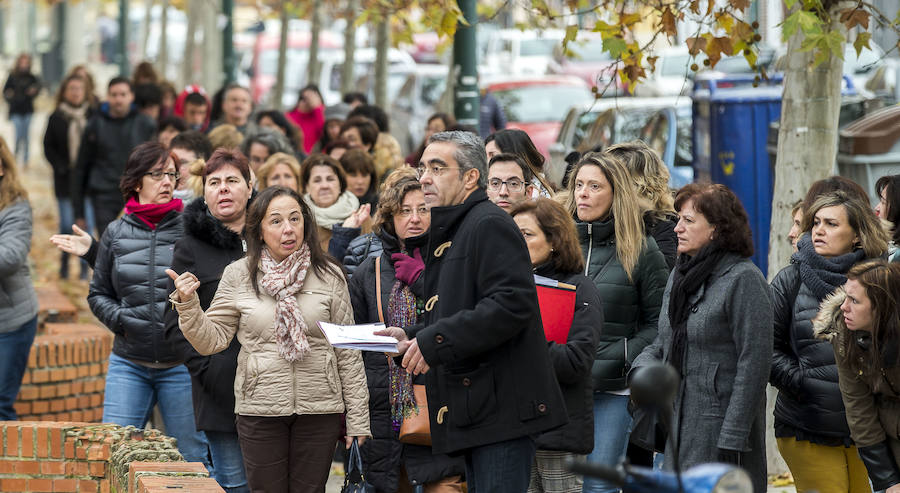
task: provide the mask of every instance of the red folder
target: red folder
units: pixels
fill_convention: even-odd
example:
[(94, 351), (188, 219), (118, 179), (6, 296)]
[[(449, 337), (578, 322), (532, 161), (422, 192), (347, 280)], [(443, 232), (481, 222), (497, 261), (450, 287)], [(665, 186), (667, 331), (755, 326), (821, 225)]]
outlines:
[(560, 283), (559, 287), (546, 286), (540, 284), (536, 285), (538, 300), (546, 339), (560, 344), (565, 344), (573, 321), (574, 315), (576, 293), (573, 286)]

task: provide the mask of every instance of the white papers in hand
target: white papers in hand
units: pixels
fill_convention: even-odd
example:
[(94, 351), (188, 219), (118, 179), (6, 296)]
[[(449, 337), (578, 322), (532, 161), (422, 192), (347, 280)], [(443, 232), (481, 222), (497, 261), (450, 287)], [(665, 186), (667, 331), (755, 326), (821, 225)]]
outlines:
[(331, 345), (337, 348), (353, 349), (367, 351), (398, 353), (398, 342), (396, 338), (389, 336), (374, 335), (374, 331), (386, 328), (384, 324), (379, 323), (358, 325), (340, 325), (319, 321), (318, 325)]

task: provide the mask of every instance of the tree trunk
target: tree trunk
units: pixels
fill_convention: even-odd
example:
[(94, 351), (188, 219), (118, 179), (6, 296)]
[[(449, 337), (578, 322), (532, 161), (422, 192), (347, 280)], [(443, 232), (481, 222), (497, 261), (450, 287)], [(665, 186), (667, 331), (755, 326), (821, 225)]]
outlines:
[(220, 1), (207, 4), (203, 2), (192, 1), (191, 4), (201, 4), (201, 11), (203, 30), (201, 84), (209, 90), (214, 91), (222, 86), (224, 82), (223, 59), (223, 33), (219, 23), (219, 19), (222, 13), (222, 6)]
[(313, 0), (312, 3), (309, 60), (307, 68), (307, 84), (313, 83), (318, 85), (321, 68), (321, 64), (319, 60), (319, 42), (322, 20), (322, 0)]
[(344, 39), (344, 61), (341, 72), (341, 91), (342, 95), (354, 90), (355, 49), (356, 39), (356, 28), (354, 25), (360, 5), (359, 0), (348, 0), (346, 12), (347, 22)]
[[(152, 21), (152, 9), (154, 4), (154, 0), (145, 0), (144, 5), (144, 21), (142, 26), (142, 30), (140, 44), (141, 59), (146, 59), (147, 55), (147, 49), (149, 38)], [(165, 31), (161, 31), (161, 36), (165, 35)]]
[(374, 71), (375, 75), (374, 90), (375, 105), (387, 109), (389, 103), (387, 99), (388, 56), (388, 52), (390, 45), (390, 19), (386, 14), (383, 19), (377, 24), (376, 41), (376, 55)]
[[(786, 237), (792, 223), (790, 212), (794, 204), (803, 198), (810, 185), (815, 181), (829, 176), (834, 168), (837, 150), (838, 120), (840, 110), (843, 60), (835, 53), (816, 68), (812, 68), (814, 51), (800, 52), (803, 35), (799, 30), (788, 42), (780, 125), (777, 148), (770, 234), (768, 263), (769, 277), (773, 277), (788, 262), (792, 249)], [(853, 5), (849, 2), (840, 2), (831, 9), (832, 29), (845, 29), (837, 20), (840, 16), (839, 11)]]
[(168, 9), (170, 5), (170, 0), (161, 0), (160, 37), (159, 44), (159, 48), (157, 60), (157, 71), (161, 74), (164, 79), (168, 79), (167, 69), (168, 67), (168, 44), (167, 40), (168, 24)]
[[(194, 69), (194, 57), (195, 41), (199, 17), (198, 9), (201, 3), (194, 1), (192, 2), (187, 2), (187, 27), (184, 48), (184, 53), (182, 59), (182, 69), (179, 87), (182, 87), (188, 84), (196, 82), (194, 79), (195, 70)], [(211, 94), (215, 89), (209, 88)]]
[(270, 105), (277, 109), (281, 108), (284, 92), (286, 65), (287, 45), (289, 26), (288, 10), (286, 1), (282, 0), (280, 7), (281, 8), (280, 17), (280, 33), (276, 82), (274, 91)]

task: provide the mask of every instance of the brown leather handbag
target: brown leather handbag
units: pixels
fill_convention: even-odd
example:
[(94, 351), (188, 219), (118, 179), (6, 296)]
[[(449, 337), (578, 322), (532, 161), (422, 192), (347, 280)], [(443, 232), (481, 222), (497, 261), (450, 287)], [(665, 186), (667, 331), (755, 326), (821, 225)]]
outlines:
[[(432, 446), (431, 437), (430, 426), (425, 385), (413, 384), (413, 390), (418, 410), (408, 416), (403, 418), (399, 432), (399, 440), (403, 443), (426, 446)], [(385, 320), (382, 307), (380, 267), (381, 256), (375, 259), (376, 289), (376, 303), (379, 321), (384, 324)]]

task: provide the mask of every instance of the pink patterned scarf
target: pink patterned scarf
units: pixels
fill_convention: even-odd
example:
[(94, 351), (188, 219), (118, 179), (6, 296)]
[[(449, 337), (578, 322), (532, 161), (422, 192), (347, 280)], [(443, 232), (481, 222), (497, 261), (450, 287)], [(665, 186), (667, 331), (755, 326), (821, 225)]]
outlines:
[(310, 265), (310, 250), (305, 241), (300, 248), (278, 264), (265, 246), (262, 251), (260, 263), (261, 269), (264, 273), (260, 283), (264, 292), (276, 299), (275, 326), (276, 341), (280, 356), (291, 362), (302, 360), (310, 350), (306, 334), (308, 329), (297, 302), (296, 293), (301, 290)]

